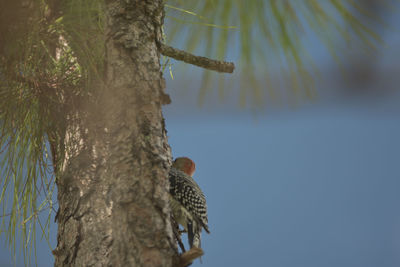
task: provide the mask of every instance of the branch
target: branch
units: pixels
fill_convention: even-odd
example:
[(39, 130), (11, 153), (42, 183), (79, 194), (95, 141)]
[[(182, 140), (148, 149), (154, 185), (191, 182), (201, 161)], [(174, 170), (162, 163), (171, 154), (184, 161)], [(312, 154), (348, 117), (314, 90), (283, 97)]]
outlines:
[(220, 72), (231, 73), (233, 72), (235, 67), (233, 62), (228, 62), (210, 59), (205, 57), (199, 56), (194, 55), (184, 51), (168, 46), (162, 43), (158, 43), (161, 54), (175, 59), (181, 61), (207, 69), (216, 71)]
[(190, 265), (195, 259), (201, 257), (204, 253), (202, 249), (201, 248), (193, 247), (188, 251), (184, 253), (180, 256), (180, 261), (179, 266), (182, 267), (186, 267)]

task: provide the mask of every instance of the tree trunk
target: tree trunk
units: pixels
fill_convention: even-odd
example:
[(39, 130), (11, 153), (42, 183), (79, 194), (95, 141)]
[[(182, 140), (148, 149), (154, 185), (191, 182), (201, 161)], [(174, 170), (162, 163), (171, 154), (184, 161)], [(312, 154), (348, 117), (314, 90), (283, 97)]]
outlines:
[(55, 266), (173, 266), (177, 255), (177, 251), (171, 225), (168, 198), (168, 171), (171, 157), (164, 126), (161, 108), (163, 103), (165, 82), (160, 71), (159, 53), (156, 44), (162, 37), (161, 30), (164, 14), (163, 0), (134, 0), (128, 1), (108, 0), (106, 4), (105, 49), (105, 83), (91, 91), (91, 97), (76, 104), (70, 110), (66, 119), (66, 132), (62, 141), (66, 148), (57, 178), (59, 209), (57, 216), (58, 224), (58, 246), (53, 252), (55, 256)]

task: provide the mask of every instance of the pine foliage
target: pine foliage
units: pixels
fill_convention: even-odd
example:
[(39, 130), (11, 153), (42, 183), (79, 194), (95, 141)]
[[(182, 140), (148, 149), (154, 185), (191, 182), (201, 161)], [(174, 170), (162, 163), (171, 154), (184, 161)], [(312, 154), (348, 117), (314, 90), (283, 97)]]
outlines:
[[(378, 30), (387, 26), (381, 16), (369, 8), (370, 0), (330, 0), (326, 1), (312, 0), (215, 0), (193, 1), (170, 0), (167, 6), (167, 37), (169, 42), (178, 41), (180, 48), (222, 60), (228, 59), (235, 62), (241, 74), (240, 99), (241, 105), (249, 104), (255, 106), (264, 105), (263, 101), (267, 98), (274, 100), (277, 94), (276, 89), (269, 82), (271, 73), (279, 71), (284, 81), (282, 89), (290, 87), (290, 91), (280, 93), (286, 94), (288, 99), (314, 99), (317, 93), (314, 84), (318, 71), (313, 62), (313, 51), (307, 46), (310, 38), (317, 39), (338, 64), (349, 55), (344, 54), (352, 46), (369, 54), (383, 43)], [(200, 91), (200, 102), (211, 88), (207, 81), (213, 75), (219, 79), (222, 85), (224, 78), (231, 79), (229, 75), (212, 74), (204, 70), (203, 85)], [(379, 8), (385, 11), (396, 10), (397, 0), (383, 0), (374, 4)], [(226, 93), (220, 91), (221, 97)], [(223, 85), (218, 89), (223, 91)]]

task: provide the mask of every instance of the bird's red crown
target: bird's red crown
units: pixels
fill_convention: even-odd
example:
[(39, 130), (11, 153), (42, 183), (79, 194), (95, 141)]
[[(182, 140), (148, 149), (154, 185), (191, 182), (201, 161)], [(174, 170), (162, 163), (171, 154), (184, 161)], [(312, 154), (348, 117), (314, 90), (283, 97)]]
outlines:
[(186, 173), (187, 175), (192, 176), (195, 171), (195, 164), (190, 158), (186, 157), (177, 157), (173, 163), (173, 167), (182, 171)]

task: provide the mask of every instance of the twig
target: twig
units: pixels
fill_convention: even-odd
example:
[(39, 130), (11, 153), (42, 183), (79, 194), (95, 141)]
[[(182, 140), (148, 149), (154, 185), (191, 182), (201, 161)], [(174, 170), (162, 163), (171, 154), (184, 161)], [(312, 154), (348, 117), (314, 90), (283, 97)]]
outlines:
[(180, 255), (180, 261), (179, 265), (180, 267), (184, 267), (188, 266), (197, 258), (201, 257), (204, 253), (202, 249), (201, 248), (193, 247), (190, 250)]
[(161, 54), (175, 59), (181, 61), (207, 69), (227, 73), (232, 73), (235, 67), (233, 62), (228, 62), (210, 59), (205, 57), (199, 56), (194, 55), (184, 51), (168, 46), (162, 43), (158, 43)]

